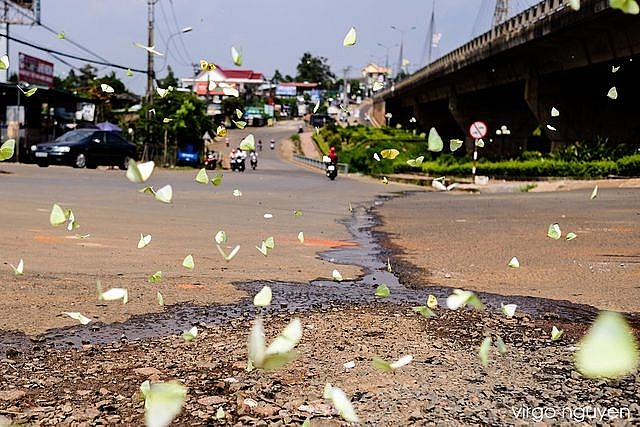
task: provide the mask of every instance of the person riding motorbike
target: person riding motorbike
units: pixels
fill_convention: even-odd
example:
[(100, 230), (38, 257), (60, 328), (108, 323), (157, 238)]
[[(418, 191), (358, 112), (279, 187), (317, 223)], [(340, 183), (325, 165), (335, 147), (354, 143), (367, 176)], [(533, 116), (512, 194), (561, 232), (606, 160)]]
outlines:
[(257, 143), (258, 149), (258, 151), (262, 151), (262, 142), (260, 138)]
[(331, 163), (335, 165), (337, 165), (338, 161), (338, 157), (337, 155), (336, 148), (333, 146), (331, 146), (329, 151), (328, 156), (331, 160)]
[(336, 178), (337, 174), (337, 164), (338, 158), (337, 153), (335, 147), (331, 146), (328, 155), (324, 156), (323, 159), (325, 166), (326, 176), (332, 181)]
[(257, 166), (258, 158), (258, 154), (253, 150), (252, 150), (249, 155), (250, 160), (250, 164), (253, 170), (255, 170)]
[(270, 149), (272, 149), (272, 151), (275, 147), (275, 141), (276, 140), (272, 139), (270, 141)]
[(245, 160), (247, 155), (246, 154), (243, 150), (238, 149), (234, 149), (234, 156), (231, 161), (231, 169), (233, 170), (237, 170), (241, 172), (244, 172), (245, 168)]

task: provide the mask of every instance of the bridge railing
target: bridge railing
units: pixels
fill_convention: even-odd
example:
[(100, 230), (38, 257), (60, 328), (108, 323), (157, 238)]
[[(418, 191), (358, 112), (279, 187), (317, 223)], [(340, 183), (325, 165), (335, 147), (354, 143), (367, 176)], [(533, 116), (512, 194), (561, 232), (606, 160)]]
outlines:
[[(298, 162), (302, 163), (306, 165), (320, 169), (325, 169), (325, 163), (320, 160), (315, 159), (304, 156), (297, 154), (293, 154), (293, 159)], [(349, 170), (349, 165), (346, 163), (338, 163), (338, 172), (344, 174), (348, 174)]]
[[(511, 39), (527, 31), (536, 23), (557, 14), (562, 14), (571, 12), (564, 0), (544, 0), (518, 14), (487, 32), (473, 39), (464, 45), (454, 50), (430, 64), (388, 89), (376, 94), (374, 98), (384, 98), (391, 95), (395, 91), (412, 87), (415, 83), (430, 75), (437, 75), (445, 71), (450, 71), (461, 68), (467, 63), (480, 56), (488, 49), (495, 51), (497, 42), (507, 42)], [(606, 0), (591, 0), (592, 3), (604, 2)]]

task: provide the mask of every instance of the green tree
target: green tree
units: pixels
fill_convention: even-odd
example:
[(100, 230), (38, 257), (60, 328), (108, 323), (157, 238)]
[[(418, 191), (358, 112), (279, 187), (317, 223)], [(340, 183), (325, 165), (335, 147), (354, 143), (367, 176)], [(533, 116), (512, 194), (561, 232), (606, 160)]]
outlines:
[(157, 80), (157, 85), (162, 88), (168, 88), (169, 86), (176, 87), (179, 85), (179, 81), (175, 75), (170, 65), (168, 66), (167, 67), (167, 74), (164, 78), (160, 79)]
[(285, 82), (291, 82), (295, 80), (289, 75), (284, 75), (284, 77), (278, 69), (277, 68), (274, 73), (274, 75), (271, 80), (272, 83)]
[(245, 104), (241, 98), (237, 97), (226, 97), (222, 100), (221, 107), (222, 113), (226, 120), (232, 118), (236, 121), (236, 115), (235, 110), (237, 109), (244, 112)]
[(158, 160), (162, 159), (162, 152), (164, 143), (165, 131), (169, 148), (168, 153), (173, 153), (178, 144), (189, 142), (201, 144), (203, 135), (207, 130), (212, 135), (212, 124), (210, 119), (206, 114), (206, 106), (193, 92), (169, 91), (164, 97), (154, 94), (152, 107), (145, 100), (139, 113), (139, 118), (134, 124), (135, 141), (140, 147), (147, 145), (147, 158)]
[(322, 87), (326, 88), (330, 86), (333, 81), (335, 81), (335, 76), (327, 62), (327, 58), (323, 57), (315, 57), (309, 52), (305, 52), (301, 58), (299, 63), (296, 68), (297, 72), (296, 81), (301, 82), (305, 82), (303, 81), (320, 83)]

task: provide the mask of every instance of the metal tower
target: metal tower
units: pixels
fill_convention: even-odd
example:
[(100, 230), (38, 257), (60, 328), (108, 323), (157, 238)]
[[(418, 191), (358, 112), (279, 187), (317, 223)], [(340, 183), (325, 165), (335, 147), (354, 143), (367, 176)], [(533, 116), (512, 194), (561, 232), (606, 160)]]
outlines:
[(494, 11), (493, 19), (493, 23), (492, 27), (495, 27), (506, 21), (509, 13), (509, 0), (496, 0), (496, 5)]
[[(0, 56), (5, 54), (9, 55), (9, 28), (10, 24), (23, 25), (27, 25), (40, 24), (40, 0), (1, 0), (0, 5)], [(0, 71), (0, 82), (4, 83), (8, 81), (9, 73), (9, 69)]]

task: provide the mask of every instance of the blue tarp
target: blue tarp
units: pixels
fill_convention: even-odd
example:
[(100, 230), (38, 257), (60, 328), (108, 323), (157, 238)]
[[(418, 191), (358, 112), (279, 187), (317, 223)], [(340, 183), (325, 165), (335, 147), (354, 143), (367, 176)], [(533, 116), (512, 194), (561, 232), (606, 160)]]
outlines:
[(99, 129), (112, 132), (121, 132), (122, 130), (120, 127), (112, 123), (108, 122), (97, 123), (96, 125)]

